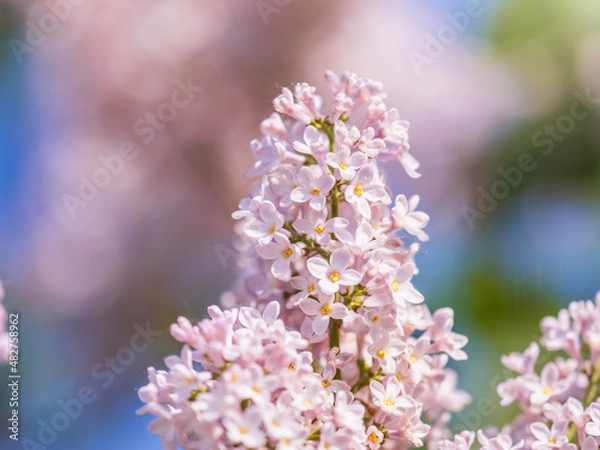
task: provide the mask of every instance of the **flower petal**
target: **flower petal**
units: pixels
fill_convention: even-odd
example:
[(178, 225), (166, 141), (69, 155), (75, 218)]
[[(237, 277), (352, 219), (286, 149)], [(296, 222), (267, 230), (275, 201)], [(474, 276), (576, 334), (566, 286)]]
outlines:
[(272, 242), (265, 245), (260, 245), (256, 247), (256, 251), (262, 258), (267, 259), (273, 259), (280, 258), (282, 253), (280, 246)]
[(337, 272), (343, 272), (349, 265), (352, 259), (352, 255), (348, 249), (344, 248), (340, 248), (333, 251), (330, 258), (331, 269)]
[(312, 324), (313, 330), (317, 335), (322, 335), (327, 331), (329, 324), (329, 317), (325, 315), (319, 315), (314, 317)]
[(360, 273), (354, 270), (347, 270), (343, 272), (339, 281), (340, 284), (345, 286), (349, 286), (356, 285), (360, 283), (362, 279)]
[(327, 277), (329, 273), (330, 267), (326, 260), (320, 256), (316, 256), (311, 258), (307, 260), (307, 268), (310, 273), (315, 277), (319, 279), (323, 279)]
[(334, 318), (335, 319), (341, 319), (345, 317), (347, 315), (348, 311), (346, 307), (346, 306), (341, 303), (335, 303), (331, 305), (331, 312), (329, 313), (330, 317)]
[(312, 316), (320, 314), (321, 304), (317, 301), (311, 298), (307, 298), (298, 304), (300, 308), (306, 315)]
[(272, 273), (276, 278), (281, 279), (287, 278), (290, 272), (290, 259), (280, 258), (275, 260), (272, 266)]

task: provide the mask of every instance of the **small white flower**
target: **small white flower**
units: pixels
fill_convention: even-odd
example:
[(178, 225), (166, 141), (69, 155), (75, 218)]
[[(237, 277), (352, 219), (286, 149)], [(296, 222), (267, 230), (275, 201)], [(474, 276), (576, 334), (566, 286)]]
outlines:
[(551, 430), (545, 423), (540, 422), (536, 422), (530, 425), (530, 431), (536, 439), (531, 445), (532, 450), (544, 450), (552, 448), (561, 448), (568, 442), (566, 435), (567, 421), (562, 421), (553, 423)]
[(541, 405), (543, 404), (552, 398), (563, 393), (567, 388), (567, 384), (564, 380), (560, 380), (560, 374), (557, 366), (554, 362), (550, 362), (543, 367), (540, 377), (530, 378), (523, 378), (523, 384), (532, 391), (530, 399), (531, 403), (535, 405)]
[(338, 170), (341, 177), (346, 180), (351, 180), (355, 177), (357, 170), (361, 168), (367, 161), (367, 156), (361, 152), (356, 152), (352, 153), (347, 145), (341, 145), (338, 150), (333, 153), (329, 153), (325, 156), (325, 160), (328, 165)]
[(322, 384), (326, 391), (331, 392), (350, 391), (350, 386), (346, 383), (342, 381), (334, 379), (336, 372), (336, 367), (334, 362), (330, 361), (325, 367), (323, 371), (322, 378)]
[(262, 421), (260, 411), (255, 407), (251, 407), (241, 413), (236, 411), (229, 411), (228, 415), (224, 418), (223, 423), (228, 432), (229, 438), (236, 443), (240, 443), (249, 448), (261, 448), (265, 443), (266, 438), (261, 428)]
[(351, 253), (346, 248), (339, 248), (332, 252), (329, 264), (323, 257), (317, 256), (310, 258), (307, 262), (307, 267), (310, 273), (319, 280), (319, 285), (324, 292), (332, 294), (338, 292), (341, 286), (353, 286), (359, 284), (362, 278), (360, 274), (356, 271), (348, 268), (350, 264), (352, 257)]
[(273, 171), (279, 165), (283, 158), (286, 151), (284, 146), (280, 143), (274, 142), (270, 137), (266, 137), (261, 140), (263, 141), (255, 140), (251, 141), (251, 152), (257, 160), (252, 168), (246, 172), (246, 176), (252, 177), (258, 175), (267, 174)]
[(426, 357), (431, 346), (430, 340), (426, 337), (420, 337), (415, 343), (407, 347), (405, 356), (411, 366), (411, 375), (416, 382), (420, 382), (423, 376), (431, 371), (429, 364)]
[[(302, 435), (302, 426), (295, 418), (287, 413), (288, 411), (280, 407), (279, 408), (271, 404), (261, 405), (261, 411), (268, 436), (277, 440), (288, 441), (294, 440)], [(285, 446), (284, 448), (295, 448)]]
[(291, 200), (297, 203), (302, 203), (309, 202), (310, 207), (316, 210), (321, 210), (325, 208), (326, 202), (326, 197), (333, 187), (335, 183), (335, 178), (331, 175), (327, 174), (323, 174), (321, 169), (317, 166), (305, 166), (300, 169), (298, 176), (298, 185), (290, 194)]
[(585, 431), (588, 435), (593, 436), (600, 436), (600, 403), (594, 402), (588, 407), (587, 412), (592, 420), (585, 425)]
[(521, 374), (529, 374), (534, 372), (534, 367), (540, 352), (539, 345), (533, 341), (526, 350), (522, 353), (513, 352), (506, 356), (501, 357), (502, 365)]
[(332, 233), (337, 234), (348, 226), (348, 220), (340, 217), (334, 217), (328, 220), (327, 219), (327, 212), (325, 209), (318, 211), (310, 208), (307, 218), (301, 218), (296, 220), (293, 224), (294, 229), (299, 233), (304, 234), (309, 238), (314, 240), (321, 245), (324, 246), (330, 242)]
[(373, 228), (369, 222), (363, 220), (356, 228), (354, 235), (344, 228), (339, 228), (335, 233), (335, 234), (339, 241), (345, 244), (353, 251), (358, 254), (360, 254), (380, 247), (384, 243), (380, 236), (376, 236)]
[(410, 408), (415, 406), (415, 402), (411, 397), (403, 395), (402, 390), (402, 386), (396, 377), (392, 377), (387, 380), (386, 386), (377, 381), (371, 381), (370, 386), (371, 391), (374, 397), (375, 404), (382, 409), (385, 413), (394, 414), (404, 408)]
[(281, 230), (284, 224), (284, 219), (282, 214), (278, 212), (274, 204), (269, 201), (265, 201), (260, 206), (258, 213), (258, 217), (248, 222), (244, 227), (247, 236), (253, 239), (257, 239), (260, 244), (265, 244), (271, 241), (275, 235), (277, 233)]
[(259, 255), (265, 259), (274, 260), (271, 269), (273, 276), (279, 279), (284, 280), (289, 279), (291, 273), (290, 264), (301, 256), (301, 252), (297, 245), (290, 243), (289, 239), (285, 236), (277, 234), (272, 241), (267, 244), (257, 246), (256, 250)]
[(276, 112), (288, 115), (293, 118), (304, 124), (308, 124), (314, 119), (313, 114), (305, 104), (296, 102), (290, 89), (284, 87), (281, 94), (273, 100), (273, 106)]
[(331, 318), (334, 319), (342, 319), (347, 315), (348, 311), (345, 305), (334, 302), (335, 296), (332, 294), (321, 294), (318, 301), (312, 298), (306, 298), (299, 303), (299, 306), (303, 312), (309, 316), (313, 317), (312, 322), (312, 328), (316, 335), (323, 335), (327, 330)]
[(360, 169), (356, 176), (346, 188), (344, 192), (346, 201), (351, 204), (355, 204), (360, 214), (367, 219), (371, 219), (371, 203), (377, 202), (390, 203), (389, 196), (383, 186), (377, 183), (375, 175), (375, 169), (373, 164), (367, 164)]
[(372, 356), (378, 360), (385, 374), (389, 374), (396, 371), (396, 359), (403, 351), (406, 347), (406, 343), (398, 339), (390, 339), (390, 333), (384, 332), (374, 338), (374, 343), (369, 346), (367, 350)]
[(422, 230), (429, 222), (429, 217), (425, 212), (416, 211), (419, 201), (419, 195), (413, 195), (408, 201), (405, 195), (398, 195), (395, 200), (395, 206), (392, 210), (395, 225), (400, 229), (404, 229), (409, 233), (415, 236), (423, 242), (429, 239), (428, 235)]
[(405, 306), (405, 302), (416, 304), (424, 302), (424, 297), (420, 292), (415, 289), (410, 281), (416, 269), (415, 265), (412, 263), (405, 263), (396, 270), (387, 276), (387, 283), (394, 299), (400, 306)]
[(297, 152), (311, 155), (319, 159), (329, 150), (329, 142), (327, 136), (323, 133), (319, 131), (312, 125), (306, 127), (303, 135), (304, 139), (304, 143), (297, 141), (293, 141), (293, 147)]
[(384, 438), (384, 434), (376, 427), (372, 425), (366, 430), (367, 440), (367, 445), (370, 450), (378, 450), (383, 442)]
[(524, 440), (521, 440), (517, 443), (513, 445), (512, 439), (508, 434), (501, 433), (492, 438), (488, 438), (482, 430), (478, 430), (477, 435), (478, 439), (482, 446), (480, 450), (517, 450), (523, 448), (524, 444)]
[(378, 138), (374, 138), (375, 133), (372, 127), (367, 127), (364, 131), (358, 142), (358, 148), (368, 156), (373, 158), (377, 156), (381, 150), (385, 149), (385, 143), (382, 139)]
[(300, 291), (292, 296), (291, 301), (294, 306), (298, 305), (298, 303), (306, 298), (311, 295), (316, 295), (318, 292), (318, 280), (310, 274), (306, 274), (306, 276), (297, 276), (290, 279), (290, 284), (296, 289)]

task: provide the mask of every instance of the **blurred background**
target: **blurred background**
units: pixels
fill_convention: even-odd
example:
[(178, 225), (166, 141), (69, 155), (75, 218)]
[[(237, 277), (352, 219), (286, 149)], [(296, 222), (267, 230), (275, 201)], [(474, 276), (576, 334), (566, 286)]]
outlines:
[[(147, 419), (133, 415), (140, 405), (135, 390), (145, 383), (147, 365), (161, 365), (163, 356), (179, 349), (166, 330), (179, 314), (198, 320), (234, 279), (231, 214), (252, 183), (242, 176), (252, 162), (248, 144), (281, 88), (303, 80), (324, 89), (323, 72), (348, 70), (384, 82), (389, 100), (411, 124), (412, 153), (422, 164), (421, 179), (409, 180), (400, 165), (385, 166), (394, 193), (421, 194), (420, 208), (430, 214), (429, 240), (416, 257), (421, 271), (415, 282), (432, 309), (448, 305), (456, 309), (456, 330), (469, 336), (469, 360), (454, 365), (474, 402), (455, 422), (456, 430), (505, 422), (515, 411), (497, 406), (496, 384), (504, 377), (499, 355), (522, 350), (538, 335), (538, 321), (574, 299), (593, 298), (600, 285), (600, 4), (594, 0), (488, 0), (380, 1), (254, 0), (219, 2), (196, 0), (99, 1), (63, 0), (0, 0), (0, 276), (7, 289), (7, 310), (21, 313), (21, 446), (8, 440), (6, 431), (0, 433), (0, 448), (160, 449), (158, 439), (146, 433)], [(62, 423), (56, 415), (87, 386), (94, 398)], [(4, 425), (8, 416), (7, 389), (2, 388), (0, 409)], [(25, 438), (44, 445), (25, 447)]]

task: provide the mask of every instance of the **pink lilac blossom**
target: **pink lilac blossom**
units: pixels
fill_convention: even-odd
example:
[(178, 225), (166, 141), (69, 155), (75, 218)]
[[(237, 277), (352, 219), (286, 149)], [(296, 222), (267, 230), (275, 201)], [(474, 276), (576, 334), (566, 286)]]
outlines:
[(431, 314), (411, 280), (418, 271), (413, 258), (420, 244), (407, 245), (396, 233), (426, 241), (425, 227), (430, 217), (416, 209), (419, 198), (397, 197), (395, 207), (378, 160), (394, 160), (402, 162), (408, 176), (415, 177), (418, 165), (409, 152), (407, 124), (394, 109), (387, 110), (381, 84), (346, 72), (340, 75), (326, 73), (334, 101), (324, 102), (313, 87), (303, 83), (284, 91), (273, 103), (276, 112), (261, 124), (262, 138), (251, 143), (252, 152), (259, 160), (250, 173), (261, 178), (235, 214), (239, 275), (231, 290), (220, 298), (225, 309), (209, 307), (210, 318), (193, 325), (182, 317), (171, 329), (172, 335), (184, 345), (181, 355), (166, 358), (167, 372), (149, 368), (150, 384), (140, 389), (140, 399), (146, 404), (138, 413), (156, 415), (149, 432), (160, 435), (165, 448), (340, 449), (410, 448), (449, 437), (448, 414), (462, 409), (471, 398), (457, 389), (456, 374), (445, 367), (449, 357), (464, 360), (467, 338), (451, 331), (455, 320), (451, 309), (444, 308)]
[[(583, 449), (588, 450), (598, 450), (600, 431), (600, 341), (597, 334), (600, 327), (600, 291), (593, 301), (575, 301), (558, 313), (557, 317), (546, 317), (541, 322), (542, 335), (539, 342), (532, 342), (523, 353), (513, 353), (502, 357), (502, 364), (518, 374), (497, 386), (503, 407), (516, 402), (522, 411), (512, 423), (499, 430), (493, 428), (476, 431), (481, 448), (505, 449), (516, 448), (536, 450), (562, 449), (567, 450)], [(438, 448), (444, 450), (467, 450), (471, 448), (474, 439), (465, 440), (465, 436), (472, 436), (467, 432), (463, 432), (452, 440), (445, 440), (438, 444)], [(554, 360), (542, 363), (538, 359), (541, 347), (549, 352), (560, 352), (567, 357), (557, 355)], [(536, 364), (541, 367), (538, 374)]]

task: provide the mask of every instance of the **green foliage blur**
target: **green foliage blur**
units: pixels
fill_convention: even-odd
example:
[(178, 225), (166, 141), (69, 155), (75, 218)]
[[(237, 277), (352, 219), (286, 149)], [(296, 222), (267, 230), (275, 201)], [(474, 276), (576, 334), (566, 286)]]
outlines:
[[(512, 374), (501, 367), (499, 356), (515, 351), (523, 351), (531, 341), (539, 337), (539, 322), (544, 316), (557, 314), (559, 309), (576, 298), (565, 298), (564, 292), (581, 292), (581, 299), (592, 299), (600, 285), (600, 254), (592, 249), (589, 256), (569, 262), (573, 273), (586, 269), (592, 275), (586, 291), (572, 279), (566, 288), (561, 276), (557, 278), (548, 267), (560, 266), (565, 243), (569, 241), (568, 229), (554, 231), (556, 241), (546, 243), (556, 251), (554, 257), (538, 263), (527, 272), (522, 269), (536, 260), (534, 247), (523, 234), (521, 211), (537, 207), (527, 199), (528, 192), (539, 192), (552, 208), (563, 197), (592, 217), (592, 229), (596, 230), (593, 241), (582, 246), (597, 249), (600, 225), (600, 101), (586, 118), (576, 121), (572, 132), (562, 133), (548, 145), (548, 155), (541, 152), (547, 147), (535, 146), (534, 135), (543, 136), (564, 115), (572, 115), (571, 108), (577, 93), (584, 94), (589, 91), (595, 99), (600, 99), (600, 79), (597, 71), (585, 74), (585, 57), (592, 56), (592, 63), (600, 61), (600, 3), (586, 0), (510, 0), (500, 4), (487, 33), (490, 53), (516, 71), (523, 83), (523, 104), (533, 106), (506, 136), (478, 158), (469, 171), (474, 204), (478, 186), (489, 187), (498, 177), (497, 167), (516, 166), (519, 156), (526, 152), (533, 155), (537, 165), (484, 220), (480, 221), (473, 233), (470, 252), (473, 256), (463, 273), (449, 289), (439, 290), (443, 302), (456, 308), (457, 329), (466, 330), (471, 339), (468, 349), (469, 361), (454, 365), (460, 374), (460, 384), (473, 395), (474, 402), (465, 413), (460, 414), (455, 424), (457, 430), (492, 425), (500, 426), (513, 418), (518, 411), (513, 407), (500, 407), (496, 387), (499, 381)], [(536, 221), (535, 225), (541, 234), (562, 224)]]

